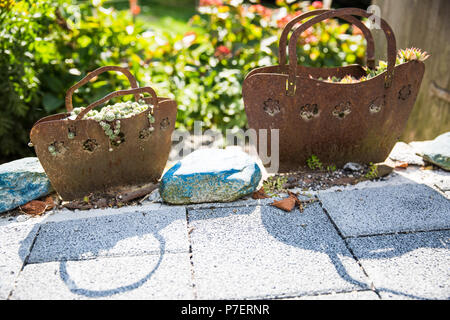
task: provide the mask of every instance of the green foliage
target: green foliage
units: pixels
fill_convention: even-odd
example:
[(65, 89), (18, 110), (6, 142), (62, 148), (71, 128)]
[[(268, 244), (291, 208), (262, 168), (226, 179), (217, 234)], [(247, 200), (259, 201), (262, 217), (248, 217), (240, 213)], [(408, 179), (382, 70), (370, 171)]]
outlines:
[(378, 169), (376, 165), (371, 162), (369, 165), (369, 167), (368, 171), (365, 175), (365, 178), (370, 179), (374, 179), (378, 177)]
[(263, 182), (263, 187), (266, 193), (270, 195), (276, 195), (276, 194), (285, 190), (284, 187), (287, 181), (287, 177), (286, 176), (282, 176), (276, 175), (278, 176), (272, 176)]
[(311, 155), (311, 157), (307, 159), (307, 166), (312, 170), (322, 170), (323, 166), (321, 162), (317, 156), (315, 155)]
[[(288, 5), (286, 1), (277, 1), (278, 7), (270, 9), (261, 5), (242, 4), (242, 1), (200, 1), (201, 4), (216, 3), (211, 6), (201, 6), (199, 14), (192, 17), (190, 23), (191, 30), (183, 34), (151, 30), (141, 19), (134, 19), (129, 11), (105, 7), (102, 1), (48, 0), (24, 0), (20, 1), (2, 0), (0, 11), (0, 80), (2, 84), (0, 90), (3, 106), (0, 112), (0, 161), (33, 154), (27, 146), (29, 132), (34, 122), (43, 116), (65, 111), (64, 100), (66, 90), (88, 72), (105, 65), (118, 65), (130, 68), (141, 86), (151, 85), (159, 95), (176, 99), (178, 104), (177, 127), (192, 130), (194, 121), (203, 121), (204, 128), (217, 128), (221, 130), (246, 127), (247, 123), (241, 93), (241, 85), (246, 74), (252, 69), (277, 63), (278, 40), (284, 25), (300, 11), (304, 12), (316, 8), (301, 0)], [(300, 64), (311, 66), (337, 66), (361, 62), (364, 55), (364, 43), (361, 35), (352, 33), (353, 29), (347, 24), (340, 24), (334, 19), (309, 28), (302, 36), (298, 48), (298, 59)], [(82, 107), (118, 89), (130, 87), (124, 76), (108, 73), (80, 88), (73, 97), (74, 106)]]
[(328, 165), (327, 167), (327, 171), (331, 173), (335, 172), (337, 169), (336, 165)]

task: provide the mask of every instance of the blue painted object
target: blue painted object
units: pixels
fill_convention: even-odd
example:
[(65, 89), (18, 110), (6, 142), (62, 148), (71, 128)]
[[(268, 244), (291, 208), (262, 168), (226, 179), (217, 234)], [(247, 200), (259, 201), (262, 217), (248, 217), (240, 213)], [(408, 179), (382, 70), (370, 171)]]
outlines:
[(425, 161), (432, 163), (438, 166), (447, 171), (450, 171), (450, 132), (447, 132), (430, 141), (416, 142), (412, 142), (410, 143), (415, 149), (419, 151)]
[(37, 157), (28, 157), (0, 165), (0, 213), (10, 210), (25, 204), (30, 201), (46, 195), (52, 191), (52, 187)]
[(255, 191), (262, 177), (261, 171), (256, 162), (248, 155), (242, 151), (234, 149), (200, 149), (190, 154), (176, 164), (164, 174), (160, 184), (160, 193), (163, 200), (168, 203), (175, 204), (203, 203), (204, 202), (230, 202)]

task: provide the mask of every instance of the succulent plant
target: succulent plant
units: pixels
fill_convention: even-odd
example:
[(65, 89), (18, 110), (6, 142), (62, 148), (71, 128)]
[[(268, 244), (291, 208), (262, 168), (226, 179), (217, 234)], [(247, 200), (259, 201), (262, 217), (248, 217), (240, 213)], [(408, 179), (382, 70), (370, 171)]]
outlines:
[[(90, 110), (83, 118), (83, 119), (96, 121), (102, 128), (105, 134), (109, 139), (112, 144), (116, 146), (122, 142), (123, 136), (120, 131), (121, 125), (120, 119), (130, 118), (134, 116), (150, 109), (148, 116), (150, 127), (150, 133), (155, 129), (151, 126), (155, 121), (153, 114), (153, 106), (145, 103), (144, 99), (137, 102), (130, 101), (117, 103), (105, 106), (100, 110)], [(86, 108), (81, 107), (73, 109), (68, 119), (73, 120)], [(69, 139), (74, 139), (69, 134)], [(110, 146), (109, 151), (114, 151)]]
[[(371, 69), (364, 67), (367, 74), (359, 79), (354, 78), (347, 74), (343, 79), (332, 76), (334, 77), (329, 77), (325, 80), (322, 78), (318, 78), (318, 80), (327, 82), (332, 83), (354, 83), (366, 81), (379, 75), (387, 70), (387, 62), (380, 60), (378, 65), (375, 69)], [(405, 49), (399, 49), (396, 60), (396, 66), (413, 60), (424, 61), (429, 57), (428, 53), (417, 48), (409, 48)]]

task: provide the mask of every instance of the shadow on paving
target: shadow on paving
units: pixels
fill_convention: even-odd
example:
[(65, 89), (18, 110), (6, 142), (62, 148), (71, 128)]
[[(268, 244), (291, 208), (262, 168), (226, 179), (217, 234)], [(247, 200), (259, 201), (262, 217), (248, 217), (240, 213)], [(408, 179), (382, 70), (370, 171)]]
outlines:
[[(55, 261), (60, 261), (59, 268), (59, 275), (61, 279), (72, 293), (88, 297), (105, 297), (137, 289), (150, 280), (152, 276), (159, 267), (167, 250), (167, 244), (166, 237), (161, 233), (165, 228), (177, 220), (172, 214), (163, 215), (167, 212), (159, 212), (163, 217), (142, 212), (133, 212), (75, 220), (44, 223), (35, 226), (33, 231), (29, 233), (29, 237), (38, 234), (31, 247), (22, 244), (29, 244), (31, 239), (24, 239), (18, 253), (24, 264)], [(67, 269), (67, 261), (93, 259), (101, 257), (118, 257), (128, 255), (138, 255), (140, 254), (150, 254), (159, 255), (157, 262), (144, 276), (132, 283), (107, 290), (93, 290), (78, 287), (75, 281), (71, 277)], [(126, 248), (115, 248), (119, 242), (128, 240), (134, 244), (135, 251), (125, 252)], [(53, 257), (50, 253), (50, 258), (45, 256), (45, 250), (53, 250)], [(39, 261), (39, 255), (43, 255), (44, 260)], [(112, 265), (114, 265), (114, 259), (110, 259)], [(121, 277), (119, 272), (116, 277)], [(153, 216), (150, 220), (147, 216)], [(46, 242), (41, 241), (43, 237)], [(137, 238), (136, 242), (131, 240)]]
[[(127, 213), (61, 222), (53, 222), (36, 225), (23, 242), (19, 250), (19, 256), (25, 264), (52, 261), (60, 261), (59, 270), (59, 275), (61, 279), (72, 293), (88, 297), (107, 297), (121, 292), (134, 290), (140, 287), (151, 278), (160, 265), (164, 254), (167, 250), (166, 235), (161, 234), (163, 230), (177, 220), (181, 220), (179, 216), (171, 215), (169, 211), (154, 211), (158, 214), (153, 215), (140, 212)], [(319, 206), (313, 203), (301, 214), (296, 210), (288, 213), (266, 206), (245, 208), (245, 215), (250, 215), (259, 208), (261, 209), (261, 222), (268, 234), (278, 241), (289, 246), (305, 250), (326, 254), (329, 258), (341, 279), (348, 283), (363, 289), (368, 289), (368, 285), (351, 276), (347, 270), (339, 254), (354, 259), (387, 259), (397, 257), (425, 246), (422, 242), (409, 247), (397, 246), (383, 247), (383, 242), (377, 243), (373, 242), (362, 256), (355, 257), (351, 248), (330, 216), (321, 209), (314, 212), (323, 212), (323, 217), (318, 220), (313, 213), (308, 219), (308, 229), (301, 228), (304, 221), (305, 214), (310, 206)], [(74, 260), (93, 259), (104, 256), (104, 252), (108, 252), (107, 256), (120, 256), (122, 252), (118, 252), (115, 247), (119, 242), (135, 237), (140, 238), (134, 246), (138, 251), (131, 253), (137, 255), (146, 253), (158, 254), (159, 258), (154, 267), (150, 269), (146, 275), (132, 283), (108, 290), (92, 290), (78, 287), (67, 271), (67, 261)], [(232, 208), (219, 208), (219, 214), (203, 215), (192, 220), (205, 220), (221, 218), (232, 215)], [(426, 299), (422, 297), (386, 288), (375, 289), (414, 299)], [(426, 248), (440, 249), (446, 248), (444, 244), (437, 240), (427, 242)], [(46, 250), (52, 250), (55, 255), (48, 260), (40, 261), (40, 253), (43, 258)], [(414, 209), (417, 203), (405, 203), (415, 198), (404, 199), (402, 204), (410, 209)], [(441, 194), (429, 188), (436, 198), (440, 197), (446, 200)], [(28, 245), (37, 231), (37, 235), (31, 248)], [(382, 204), (387, 199), (372, 199)], [(407, 179), (410, 187), (418, 184)], [(324, 236), (330, 233), (331, 229), (333, 236)], [(213, 237), (227, 236), (214, 234)], [(206, 213), (208, 209), (199, 209)], [(171, 235), (171, 230), (164, 231)], [(357, 236), (351, 240), (358, 240)], [(111, 259), (112, 265), (115, 259)], [(147, 218), (152, 215), (152, 219)]]
[[(349, 257), (354, 261), (369, 259), (389, 259), (402, 256), (421, 248), (440, 249), (446, 249), (446, 245), (428, 233), (422, 233), (428, 240), (405, 246), (396, 243), (392, 245), (387, 241), (373, 241), (370, 246), (356, 255), (349, 242), (342, 234), (333, 217), (320, 206), (319, 211), (313, 208), (319, 204), (310, 204), (302, 214), (296, 209), (291, 212), (286, 212), (266, 206), (248, 208), (242, 207), (236, 211), (230, 208), (204, 209), (189, 211), (189, 219), (195, 228), (195, 232), (207, 232), (207, 236), (193, 235), (193, 251), (195, 272), (200, 264), (204, 264), (197, 258), (199, 254), (204, 258), (205, 252), (223, 249), (246, 250), (241, 246), (240, 241), (250, 240), (248, 246), (252, 246), (255, 241), (268, 248), (269, 253), (261, 253), (267, 255), (265, 259), (272, 259), (283, 258), (283, 255), (274, 254), (274, 250), (290, 251), (257, 236), (263, 234), (264, 230), (277, 241), (291, 247), (323, 254), (328, 257), (340, 278), (358, 290), (365, 290), (370, 289), (363, 279), (356, 279), (348, 269), (349, 265), (342, 260)], [(380, 215), (386, 208), (383, 203), (389, 202), (389, 198), (379, 198), (375, 190), (386, 188), (386, 192), (391, 192), (390, 188), (399, 188), (403, 197), (399, 194), (391, 198), (397, 202), (396, 206), (405, 208), (404, 214), (411, 214), (404, 219), (412, 219), (414, 214), (429, 209), (422, 204), (433, 203), (432, 211), (429, 218), (428, 211), (425, 219), (434, 219), (438, 221), (450, 213), (450, 202), (434, 189), (405, 178), (399, 178), (397, 186), (385, 186), (361, 189), (375, 194), (371, 200), (374, 205), (374, 211)], [(377, 292), (386, 292), (413, 299), (429, 299), (423, 296), (385, 287), (376, 287)], [(414, 227), (406, 231), (401, 224), (405, 222), (401, 219), (392, 220), (394, 228), (401, 229), (403, 233), (422, 231), (434, 231), (428, 228), (433, 224), (428, 224), (426, 230), (418, 230)], [(240, 261), (225, 262), (229, 258), (233, 259), (233, 253), (225, 254), (228, 258), (217, 257), (209, 262), (215, 264), (226, 263), (231, 266)], [(381, 232), (366, 235), (362, 237), (352, 237), (351, 240), (374, 238), (381, 235), (385, 237), (393, 234)], [(257, 230), (258, 226), (253, 220), (252, 215), (261, 220), (264, 229)], [(358, 221), (354, 220), (353, 228), (358, 228), (357, 224), (372, 223), (363, 219)], [(354, 214), (364, 216), (365, 207), (360, 207)], [(240, 270), (242, 274), (249, 277), (254, 275), (247, 270)], [(210, 240), (216, 243), (205, 248), (203, 242)], [(424, 189), (426, 189), (426, 199), (419, 199)], [(302, 261), (296, 260), (297, 268), (303, 268)], [(290, 275), (295, 274), (281, 268), (278, 272), (285, 272)], [(295, 257), (297, 253), (287, 254), (284, 258)], [(389, 211), (388, 215), (402, 214), (401, 212)], [(244, 261), (258, 261), (259, 257), (254, 257)], [(210, 271), (207, 266), (201, 265), (202, 271)], [(202, 226), (199, 220), (204, 220), (207, 224)], [(246, 234), (243, 238), (239, 238), (239, 234)], [(201, 231), (197, 231), (197, 226), (202, 227)], [(222, 225), (229, 223), (228, 229)], [(344, 192), (335, 192), (336, 196)], [(300, 284), (302, 291), (305, 285)], [(286, 266), (280, 262), (278, 266)], [(239, 231), (232, 230), (235, 226)], [(235, 247), (230, 246), (235, 241)], [(370, 277), (364, 269), (364, 274)], [(322, 279), (327, 279), (325, 273)], [(204, 283), (205, 288), (211, 288)], [(321, 277), (317, 275), (319, 283)], [(250, 229), (256, 228), (257, 232)]]
[[(402, 207), (409, 213), (423, 214), (428, 215), (431, 207), (437, 203), (431, 210), (437, 212), (441, 219), (445, 215), (448, 223), (450, 210), (450, 201), (432, 188), (423, 184), (418, 183), (405, 177), (399, 177), (398, 181), (400, 185), (392, 186), (385, 186), (363, 189), (362, 190), (375, 193), (376, 189), (396, 188), (401, 189), (401, 193), (391, 197)], [(351, 277), (347, 272), (336, 251), (326, 243), (320, 239), (315, 238), (316, 241), (295, 241), (298, 239), (286, 238), (286, 233), (280, 231), (293, 227), (285, 225), (287, 221), (283, 215), (273, 215), (265, 214), (262, 210), (262, 221), (267, 231), (274, 237), (285, 244), (303, 249), (326, 253), (333, 264), (340, 277), (350, 283), (364, 288), (365, 284)], [(384, 233), (364, 235), (363, 238), (359, 236), (348, 239), (344, 238), (338, 224), (334, 221), (334, 217), (325, 211), (329, 219), (340, 236), (345, 242), (349, 252), (352, 258), (357, 260), (374, 259), (389, 259), (401, 256), (421, 248), (442, 249), (447, 249), (446, 244), (436, 238), (429, 236), (429, 241), (416, 243), (406, 246), (397, 243), (387, 246), (386, 241), (371, 241), (370, 246), (359, 252), (356, 257), (347, 240), (352, 240), (363, 239), (367, 237), (372, 238), (379, 236), (383, 236)], [(376, 214), (382, 214), (395, 215), (399, 212), (391, 211), (384, 212), (385, 208), (383, 205), (387, 199), (376, 195), (371, 201), (373, 205), (378, 207)], [(387, 292), (413, 299), (428, 299), (423, 297), (385, 288), (376, 287), (377, 292)], [(415, 230), (416, 225), (409, 230), (404, 230), (401, 225), (396, 225), (396, 230), (401, 230), (402, 233), (421, 231), (434, 231), (432, 230)], [(427, 197), (421, 198), (417, 191), (426, 193)], [(356, 224), (365, 222), (361, 220), (349, 227), (357, 227)], [(367, 206), (366, 208), (360, 208), (359, 214), (364, 210), (368, 210)], [(403, 223), (402, 219), (393, 221), (399, 223)], [(407, 219), (413, 219), (413, 215), (405, 217)], [(341, 192), (334, 192), (335, 196), (343, 193)], [(370, 224), (370, 220), (365, 223)]]

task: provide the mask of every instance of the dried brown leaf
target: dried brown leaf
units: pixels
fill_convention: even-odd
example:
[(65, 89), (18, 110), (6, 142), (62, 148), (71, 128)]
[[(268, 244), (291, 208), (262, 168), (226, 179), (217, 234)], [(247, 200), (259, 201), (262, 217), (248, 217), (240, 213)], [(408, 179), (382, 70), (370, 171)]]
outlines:
[(406, 169), (408, 167), (408, 163), (406, 162), (397, 162), (395, 165), (395, 169), (399, 169), (398, 168), (402, 169)]
[(265, 192), (264, 187), (261, 187), (260, 189), (254, 192), (253, 191), (252, 198), (255, 199), (262, 199), (269, 198), (269, 197)]
[(288, 198), (278, 201), (273, 202), (271, 205), (283, 210), (287, 212), (289, 212), (293, 210), (297, 202), (295, 197), (289, 196)]
[(26, 214), (35, 215), (40, 215), (45, 212), (47, 208), (47, 204), (43, 201), (37, 200), (32, 200), (24, 205), (19, 207), (22, 212)]

